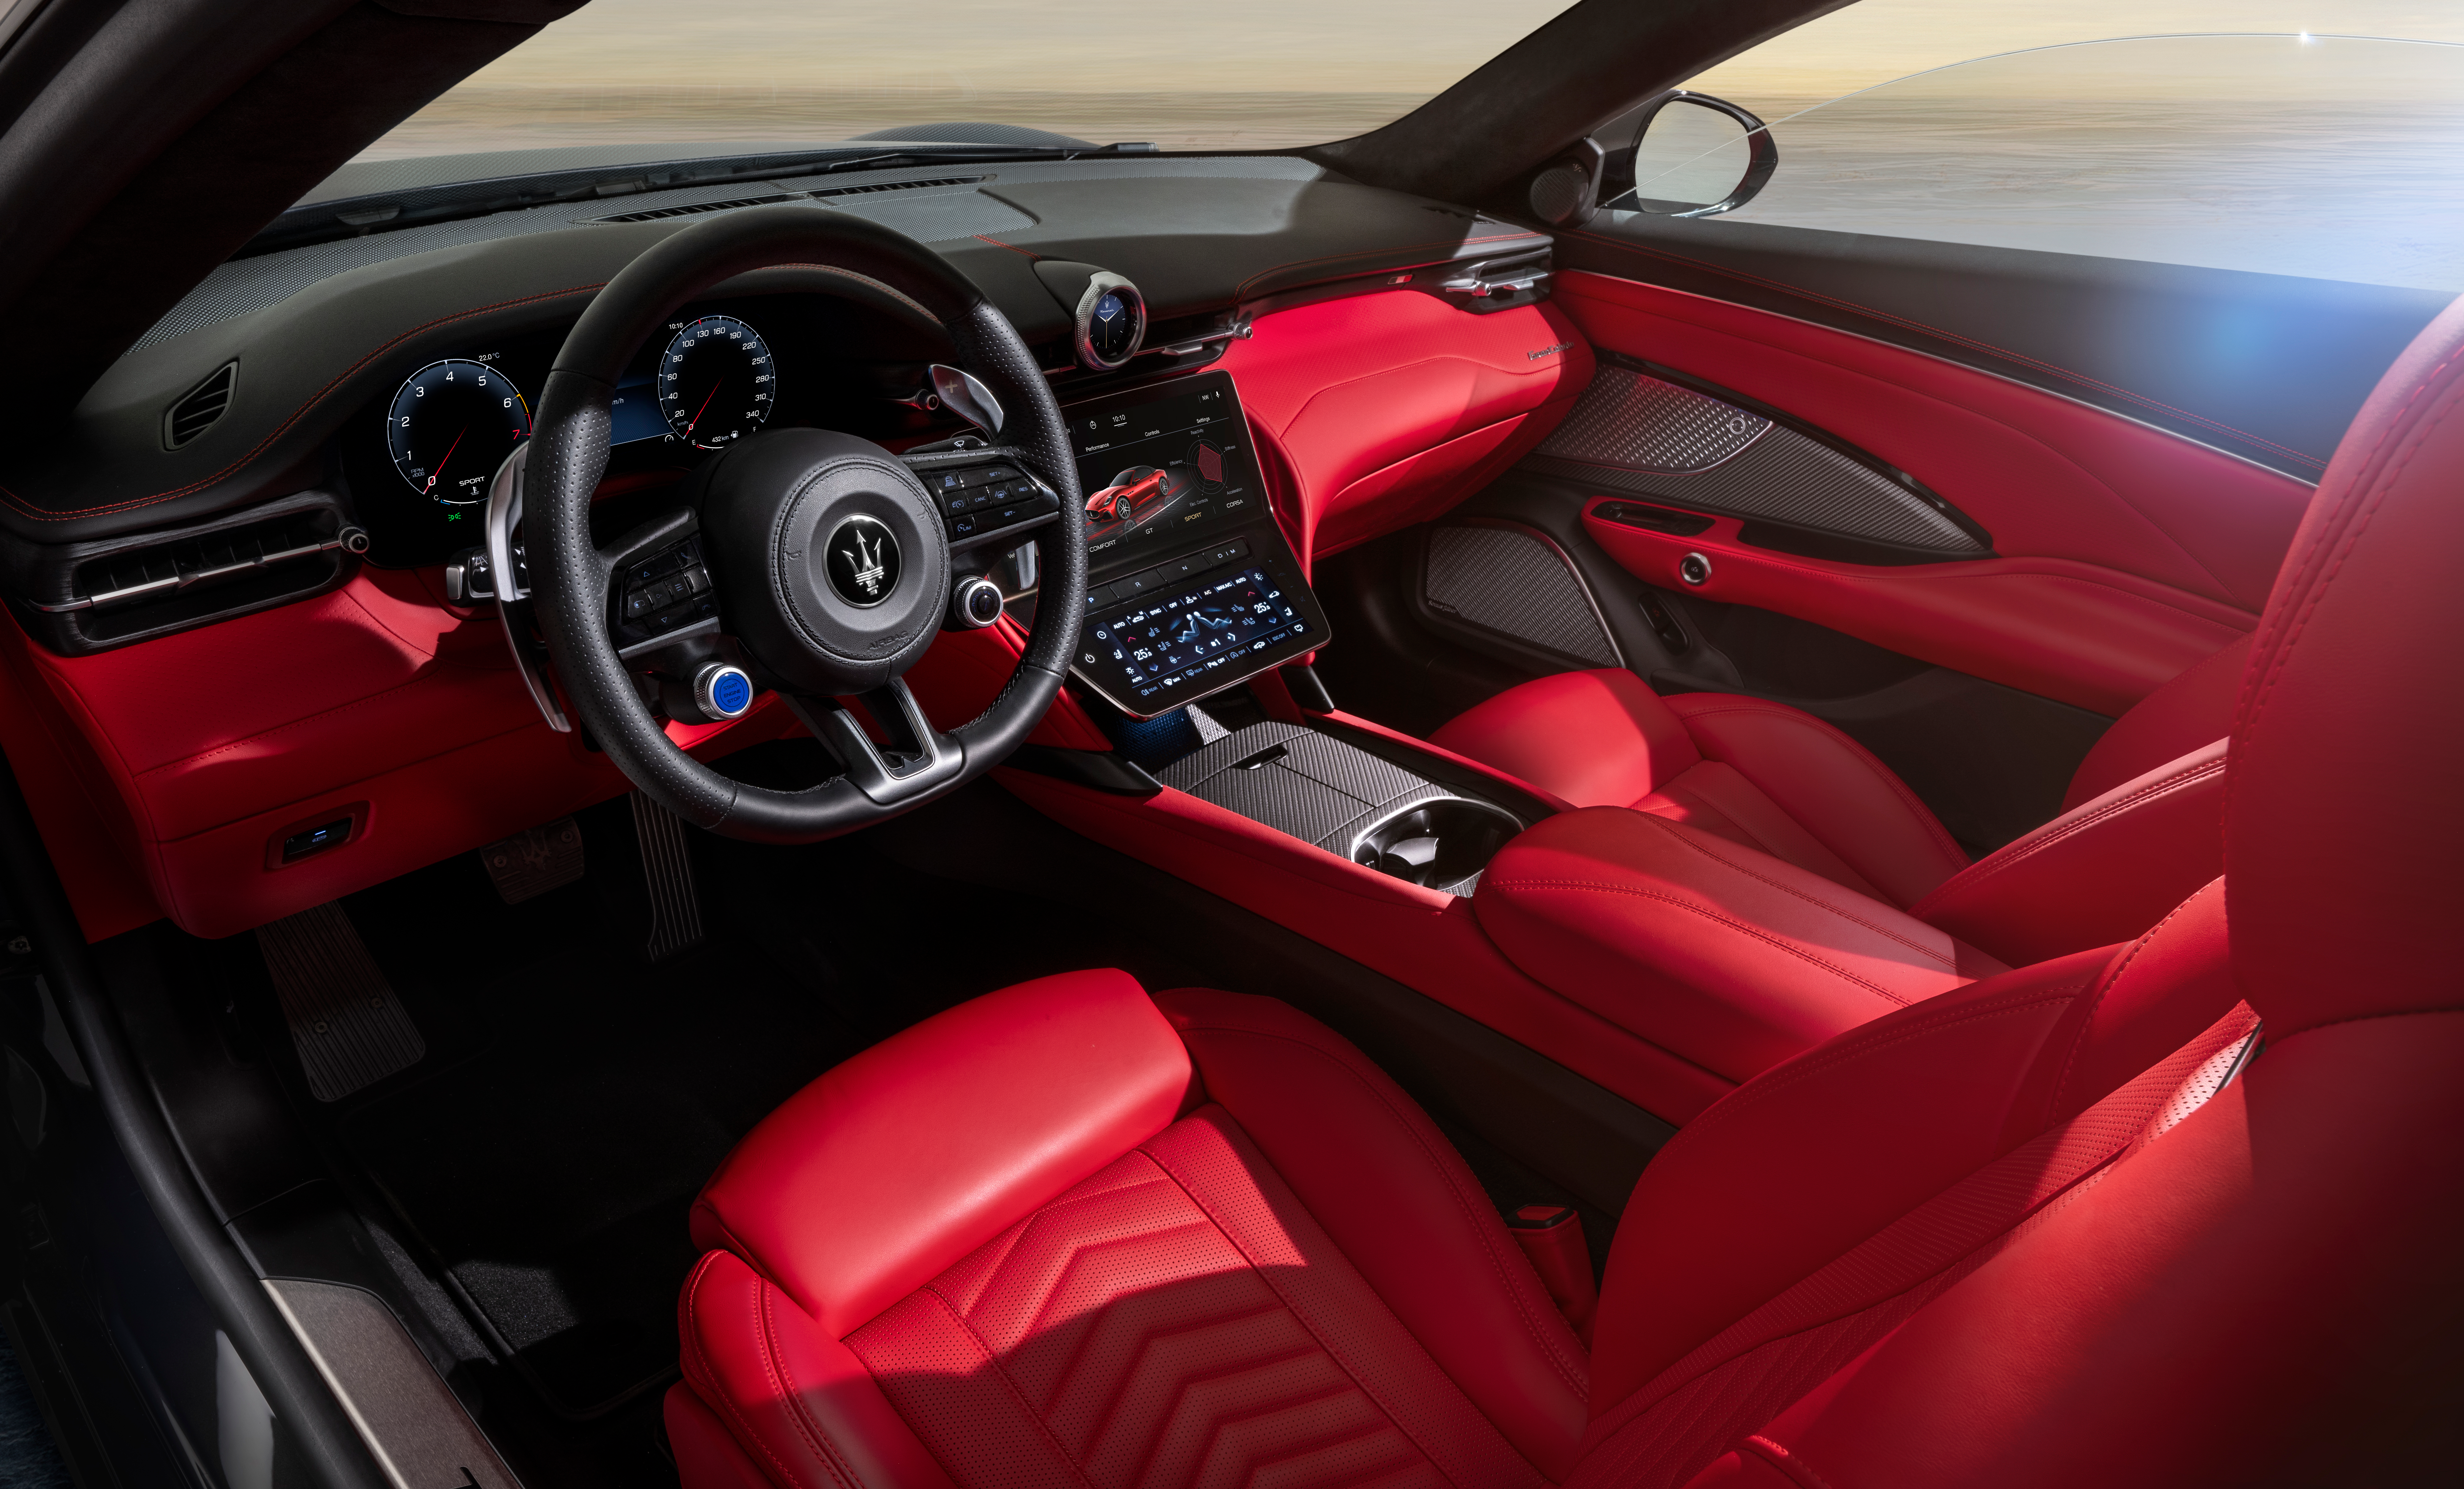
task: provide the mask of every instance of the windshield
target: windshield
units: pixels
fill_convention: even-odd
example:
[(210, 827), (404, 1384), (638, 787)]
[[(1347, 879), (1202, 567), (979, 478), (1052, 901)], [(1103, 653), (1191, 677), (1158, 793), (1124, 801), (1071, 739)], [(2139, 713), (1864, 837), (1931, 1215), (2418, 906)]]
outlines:
[[(1164, 149), (1279, 148), (1344, 138), (1384, 125), (1419, 105), (1567, 8), (1571, 0), (943, 0), (932, 5), (858, 0), (595, 0), (458, 85), (370, 146), (361, 160), (569, 146), (653, 144), (797, 146), (860, 138), (951, 139), (925, 127), (963, 120), (1044, 131), (1087, 142), (1150, 142)], [(980, 131), (957, 137), (983, 142), (1036, 142), (1030, 135), (1002, 141)]]

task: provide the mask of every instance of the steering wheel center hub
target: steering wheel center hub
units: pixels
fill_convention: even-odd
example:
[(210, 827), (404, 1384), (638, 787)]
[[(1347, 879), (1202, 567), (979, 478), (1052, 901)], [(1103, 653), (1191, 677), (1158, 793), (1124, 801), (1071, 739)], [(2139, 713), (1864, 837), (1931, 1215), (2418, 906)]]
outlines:
[(857, 513), (841, 519), (822, 547), (827, 581), (840, 598), (857, 608), (869, 608), (889, 599), (901, 578), (902, 555), (896, 537), (888, 525), (868, 515)]
[(701, 497), (701, 518), (732, 629), (773, 681), (809, 696), (859, 693), (884, 685), (913, 663), (936, 636), (950, 588), (946, 533), (921, 482), (895, 457), (869, 442), (833, 431), (790, 427), (743, 441), (711, 468)]

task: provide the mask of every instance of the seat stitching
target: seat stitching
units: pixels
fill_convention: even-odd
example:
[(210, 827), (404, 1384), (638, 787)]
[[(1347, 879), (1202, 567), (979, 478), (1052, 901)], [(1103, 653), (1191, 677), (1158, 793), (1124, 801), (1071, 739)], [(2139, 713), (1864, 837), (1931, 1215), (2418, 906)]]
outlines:
[(965, 1318), (939, 1290), (936, 1282), (928, 1282), (917, 1289), (917, 1295), (928, 1298), (940, 1306), (957, 1327), (984, 1357), (991, 1369), (991, 1373), (1020, 1411), (1069, 1469), (1074, 1479), (1085, 1489), (1096, 1489), (1083, 1468), (1059, 1440), (1047, 1424), (1029, 1403), (1002, 1362)]
[(2139, 955), (2154, 941), (2165, 928), (2206, 895), (2208, 889), (2204, 887), (2186, 899), (2137, 941), (2110, 971), (2093, 983), (2085, 1016), (2081, 1019), (2045, 1110), (2049, 1112), (2058, 1110), (2079, 1056), (2094, 1024), (2095, 1012), (2111, 991), (2118, 986)]
[[(723, 1387), (716, 1391), (729, 1417), (738, 1429), (739, 1447), (744, 1439), (751, 1440), (792, 1488), (803, 1482), (790, 1466), (782, 1460), (755, 1429), (732, 1396)], [(688, 1321), (698, 1320), (698, 1294), (702, 1283), (713, 1267), (712, 1253), (705, 1256), (689, 1277), (685, 1301)], [(717, 1385), (715, 1373), (712, 1370), (697, 1326), (685, 1330), (685, 1343), (701, 1373)]]
[[(747, 1418), (732, 1395), (722, 1386), (717, 1391), (723, 1406), (738, 1430), (739, 1447), (743, 1439), (752, 1441), (792, 1488), (803, 1481), (791, 1466), (784, 1462)], [(714, 1265), (707, 1254), (688, 1280), (686, 1309), (689, 1321), (697, 1319), (699, 1288)], [(686, 1330), (686, 1341), (702, 1373), (719, 1385), (710, 1367), (707, 1352), (702, 1344), (698, 1326)], [(758, 1298), (755, 1312), (757, 1338), (761, 1334)], [(768, 1369), (765, 1343), (765, 1374)]]
[(1781, 1069), (1757, 1076), (1729, 1093), (1688, 1124), (1679, 1134), (1698, 1132), (1796, 1084), (1834, 1067), (1903, 1042), (1973, 1021), (2023, 1012), (2040, 1005), (2074, 1000), (2087, 984), (2084, 980), (2067, 988), (2025, 991), (2035, 996), (2008, 995), (2013, 1001), (1966, 1004), (1949, 1016), (1915, 1019), (1898, 1026), (1888, 1035), (1827, 1047), (1817, 1046), (1817, 1053), (1793, 1062)]
[[(1938, 849), (1943, 850), (1964, 868), (1969, 861), (1943, 826), (1907, 786), (1853, 738), (1822, 721), (1787, 707), (1747, 700), (1738, 703), (1699, 707), (1680, 714), (1683, 721), (1731, 712), (1763, 715), (1800, 727), (1809, 727), (1827, 743), (1842, 747), (1849, 757), (1862, 765), (1896, 797)], [(1752, 776), (1734, 760), (1724, 761), (1752, 780)], [(1867, 872), (1869, 881), (1877, 877)]]
[(2078, 833), (2116, 816), (2124, 815), (2153, 799), (2225, 771), (2228, 762), (2220, 757), (2151, 784), (2074, 821), (2038, 830), (2041, 835), (2014, 842), (1957, 875), (1909, 911), (1922, 920), (1928, 909), (1938, 910), (1943, 903)]
[(2180, 408), (2051, 362), (1907, 318), (1812, 289), (1588, 231), (1574, 234), (1622, 249), (1638, 252), (1670, 262), (1757, 284), (1861, 314), (2048, 371), (2075, 382), (2107, 391), (2147, 407), (2164, 410), (2216, 430), (2230, 433), (2310, 466), (2324, 469), (2326, 461), (2189, 410)]
[(1905, 946), (1957, 971), (1956, 956), (1947, 956), (1910, 938), (1816, 896), (1770, 877), (1720, 855), (1690, 835), (1678, 832), (1676, 824), (1654, 817), (1654, 821), (1683, 845), (1740, 873)]
[(861, 1485), (861, 1480), (844, 1461), (826, 1432), (812, 1415), (779, 1347), (773, 1300), (776, 1290), (763, 1280), (757, 1281), (756, 1307), (766, 1362), (800, 1434), (835, 1479), (850, 1485)]
[[(1294, 1306), (1285, 1287), (1269, 1268), (1261, 1266), (1241, 1241), (1222, 1226), (1213, 1208), (1155, 1154), (1142, 1147), (1139, 1150), (1152, 1160), (1179, 1187), (1190, 1201), (1215, 1223), (1219, 1233), (1243, 1258), (1253, 1271), (1275, 1294), (1297, 1324), (1314, 1339), (1327, 1355), (1353, 1383), (1361, 1392), (1428, 1461), (1433, 1469), (1449, 1482), (1453, 1482), (1437, 1457), (1402, 1421), (1398, 1420), (1384, 1399), (1361, 1379), (1362, 1372), (1354, 1367), (1342, 1346), (1324, 1335), (1301, 1310)], [(1509, 1442), (1506, 1446), (1520, 1458), (1521, 1452)], [(1429, 1362), (1444, 1375), (1443, 1369), (1432, 1357)], [(1381, 1305), (1387, 1306), (1391, 1318), (1392, 1310), (1381, 1296), (1378, 1300)], [(1418, 1344), (1418, 1339), (1405, 1327), (1404, 1332)], [(1426, 1358), (1426, 1347), (1422, 1344), (1421, 1348)], [(1446, 1376), (1450, 1384), (1454, 1384), (1451, 1376)], [(1401, 1328), (1400, 1319), (1396, 1324)]]
[[(1698, 792), (1686, 792), (1672, 781), (1639, 799), (1647, 800), (1651, 795), (1658, 795), (1680, 806), (1691, 804), (1699, 808), (1717, 812), (1720, 818), (1753, 841), (1750, 845), (1777, 859), (1783, 856), (1746, 824)], [(1641, 806), (1638, 803), (1630, 808), (1655, 818), (1661, 815)]]
[(1910, 1000), (1748, 923), (1728, 917), (1707, 908), (1671, 895), (1623, 885), (1601, 882), (1568, 880), (1487, 879), (1484, 886), (1506, 889), (1570, 889), (1620, 894), (1662, 902), (1696, 913), (1809, 962), (1901, 1006), (1909, 1006)]
[[(2263, 681), (2253, 703), (2248, 720), (2236, 733), (2245, 736), (2257, 722), (2304, 631), (2382, 504), (2433, 433), (2453, 415), (2453, 406), (2417, 429), (2407, 431), (2413, 441), (2412, 449), (2401, 455), (2389, 469), (2371, 481), (2365, 491), (2358, 487), (2338, 504), (2337, 519), (2345, 519), (2345, 508), (2357, 508), (2333, 536), (2321, 533), (2321, 546), (2338, 550), (2332, 557), (2321, 556), (2326, 569), (2305, 591), (2299, 613), (2288, 621), (2285, 635), (2272, 646)], [(2422, 381), (2404, 409), (2391, 419), (2364, 466), (2376, 459), (2418, 403), (2464, 355), (2463, 351), (2451, 356)]]
[(2391, 1010), (2384, 1012), (2353, 1015), (2303, 1026), (2283, 1037), (2287, 1040), (2317, 1030), (2346, 1024), (2389, 1018), (2464, 1014), (2464, 1004), (2450, 1004), (2415, 1009)]
[(1337, 1056), (1313, 1043), (1260, 1030), (1219, 1024), (1191, 1024), (1190, 1030), (1237, 1035), (1287, 1044), (1329, 1062), (1375, 1099), (1412, 1140), (1463, 1213), (1529, 1333), (1576, 1395), (1588, 1397), (1588, 1376), (1564, 1358), (1515, 1285), (1509, 1264), (1479, 1220), (1482, 1212), (1461, 1189), (1455, 1176), (1401, 1110), (1397, 1110), (1379, 1088)]

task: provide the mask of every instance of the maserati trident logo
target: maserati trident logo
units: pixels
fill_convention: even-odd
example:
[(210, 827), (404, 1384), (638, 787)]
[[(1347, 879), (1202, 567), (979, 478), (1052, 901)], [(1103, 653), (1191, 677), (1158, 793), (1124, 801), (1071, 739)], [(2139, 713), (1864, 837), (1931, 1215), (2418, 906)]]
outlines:
[(895, 588), (900, 574), (900, 553), (893, 535), (884, 523), (874, 517), (860, 515), (847, 517), (840, 523), (827, 539), (825, 552), (828, 579), (837, 595), (850, 604), (864, 609), (879, 603)]

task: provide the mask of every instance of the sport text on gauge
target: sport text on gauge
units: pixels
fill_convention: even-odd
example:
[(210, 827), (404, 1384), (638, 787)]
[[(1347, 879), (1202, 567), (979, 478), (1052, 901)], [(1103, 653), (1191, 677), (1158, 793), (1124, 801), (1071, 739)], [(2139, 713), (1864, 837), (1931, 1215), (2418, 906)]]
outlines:
[(394, 396), (385, 427), (388, 449), (397, 471), (413, 490), (446, 506), (483, 503), (495, 471), (515, 447), (530, 433), (530, 416), (523, 394), (499, 370), (476, 361), (452, 358), (429, 364), (408, 377)]

